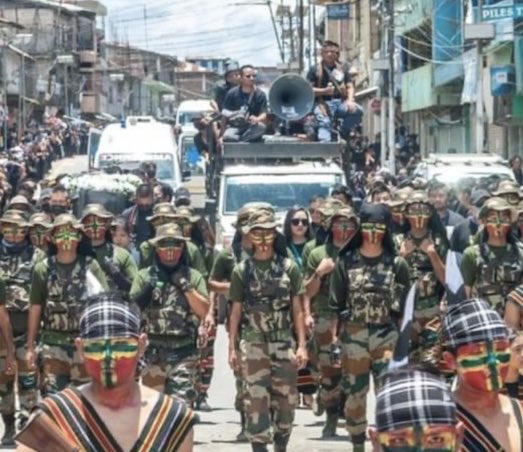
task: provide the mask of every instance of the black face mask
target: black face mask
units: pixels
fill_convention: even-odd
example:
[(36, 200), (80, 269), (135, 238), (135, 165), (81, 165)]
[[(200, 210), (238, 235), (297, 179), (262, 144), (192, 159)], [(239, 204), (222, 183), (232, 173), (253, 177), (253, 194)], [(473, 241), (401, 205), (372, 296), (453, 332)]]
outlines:
[(68, 207), (59, 205), (51, 205), (53, 206), (49, 206), (49, 212), (55, 217), (61, 214), (67, 213), (68, 211)]
[(152, 213), (152, 205), (137, 205), (138, 211), (142, 214), (148, 214)]
[(41, 211), (45, 213), (51, 213), (50, 205), (47, 203), (41, 205)]

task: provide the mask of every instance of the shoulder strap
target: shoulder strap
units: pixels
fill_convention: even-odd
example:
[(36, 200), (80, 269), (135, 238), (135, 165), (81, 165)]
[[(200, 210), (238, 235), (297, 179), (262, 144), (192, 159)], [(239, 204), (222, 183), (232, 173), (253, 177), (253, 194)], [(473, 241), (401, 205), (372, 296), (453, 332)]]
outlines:
[(252, 303), (253, 298), (252, 293), (250, 289), (250, 275), (252, 268), (251, 258), (246, 258), (248, 259), (243, 260), (241, 264), (239, 265), (243, 265), (242, 279), (245, 292), (246, 298), (247, 303)]
[(522, 412), (523, 408), (521, 403), (518, 399), (510, 398), (513, 408), (520, 433), (521, 443), (521, 449), (523, 452), (523, 417)]

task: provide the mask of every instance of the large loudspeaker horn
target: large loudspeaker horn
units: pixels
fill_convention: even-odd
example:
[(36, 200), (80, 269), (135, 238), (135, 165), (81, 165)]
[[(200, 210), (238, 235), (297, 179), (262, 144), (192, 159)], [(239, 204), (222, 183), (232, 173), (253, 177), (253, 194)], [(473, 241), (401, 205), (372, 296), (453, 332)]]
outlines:
[(299, 120), (308, 114), (312, 110), (314, 102), (314, 92), (309, 82), (304, 78), (297, 74), (283, 74), (273, 82), (269, 91), (269, 103), (271, 111), (280, 118), (286, 121), (295, 121)]

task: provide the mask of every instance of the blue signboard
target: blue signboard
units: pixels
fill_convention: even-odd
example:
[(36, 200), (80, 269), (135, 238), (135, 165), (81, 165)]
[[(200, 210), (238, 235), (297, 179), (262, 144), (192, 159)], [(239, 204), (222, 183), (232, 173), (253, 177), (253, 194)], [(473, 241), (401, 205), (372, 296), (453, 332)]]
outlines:
[(327, 20), (348, 20), (350, 15), (350, 3), (332, 3), (327, 5)]
[[(494, 21), (504, 19), (516, 19), (523, 18), (523, 5), (504, 4), (506, 5), (492, 4), (494, 5), (486, 5), (482, 7), (482, 12), (481, 16), (483, 21)], [(476, 7), (476, 17), (478, 16), (478, 12)]]

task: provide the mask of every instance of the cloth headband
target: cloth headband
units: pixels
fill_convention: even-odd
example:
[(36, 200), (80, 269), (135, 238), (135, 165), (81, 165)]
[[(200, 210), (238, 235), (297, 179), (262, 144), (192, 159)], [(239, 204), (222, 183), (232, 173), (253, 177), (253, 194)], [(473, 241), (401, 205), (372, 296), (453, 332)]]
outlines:
[(92, 303), (88, 304), (80, 317), (80, 337), (84, 339), (108, 339), (116, 337), (133, 337), (138, 338), (140, 331), (140, 319), (139, 314), (132, 309), (132, 306), (124, 302), (103, 299)]

